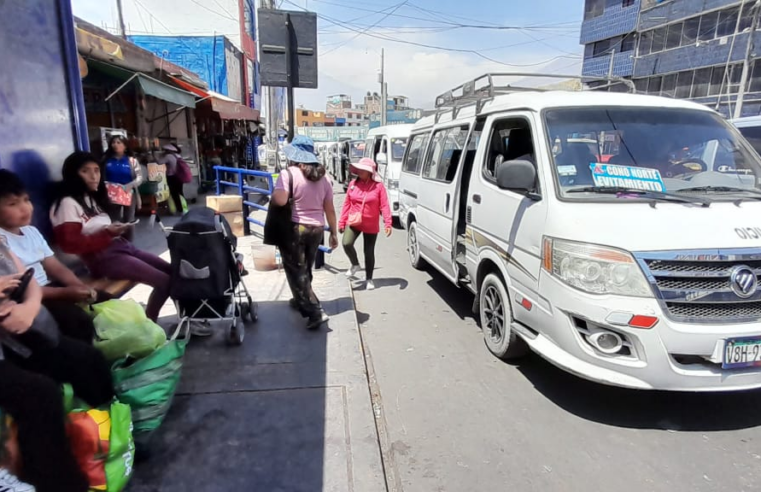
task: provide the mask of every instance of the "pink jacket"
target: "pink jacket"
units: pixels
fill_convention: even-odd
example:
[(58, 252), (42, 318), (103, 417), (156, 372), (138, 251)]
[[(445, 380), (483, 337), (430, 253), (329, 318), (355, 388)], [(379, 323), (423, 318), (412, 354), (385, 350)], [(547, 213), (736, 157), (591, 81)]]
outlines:
[(355, 180), (350, 183), (341, 213), (338, 225), (340, 230), (346, 228), (350, 213), (362, 212), (362, 224), (354, 227), (361, 232), (377, 235), (380, 231), (379, 222), (380, 217), (382, 213), (386, 229), (392, 227), (392, 218), (386, 190), (383, 184), (375, 181), (363, 182)]

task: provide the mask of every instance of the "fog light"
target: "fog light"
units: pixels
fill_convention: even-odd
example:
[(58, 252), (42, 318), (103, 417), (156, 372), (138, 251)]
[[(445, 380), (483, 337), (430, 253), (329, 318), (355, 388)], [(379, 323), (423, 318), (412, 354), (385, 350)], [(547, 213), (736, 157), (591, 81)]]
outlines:
[(601, 331), (593, 334), (588, 337), (589, 342), (598, 350), (603, 353), (610, 355), (618, 353), (623, 348), (623, 340), (619, 335), (613, 332)]

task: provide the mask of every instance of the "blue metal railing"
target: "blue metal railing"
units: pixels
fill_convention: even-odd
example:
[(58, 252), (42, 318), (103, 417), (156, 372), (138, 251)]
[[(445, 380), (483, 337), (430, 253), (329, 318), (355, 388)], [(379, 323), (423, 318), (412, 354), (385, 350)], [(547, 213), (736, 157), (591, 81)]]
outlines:
[[(223, 187), (233, 187), (237, 189), (237, 193), (243, 198), (242, 205), (242, 211), (244, 219), (244, 231), (247, 236), (251, 234), (250, 224), (254, 224), (264, 228), (264, 222), (260, 221), (249, 216), (251, 208), (267, 212), (268, 207), (249, 201), (247, 196), (249, 192), (262, 194), (271, 197), (274, 190), (274, 184), (273, 174), (268, 172), (221, 166), (214, 166), (216, 187), (216, 194), (219, 195), (223, 194)], [(245, 178), (248, 177), (264, 178), (267, 183), (267, 189), (247, 185)], [(319, 249), (322, 253), (332, 253), (331, 249), (321, 245)], [(235, 177), (235, 181), (226, 180), (231, 175)], [(317, 261), (321, 264), (321, 258)], [(330, 230), (326, 226), (325, 230)]]

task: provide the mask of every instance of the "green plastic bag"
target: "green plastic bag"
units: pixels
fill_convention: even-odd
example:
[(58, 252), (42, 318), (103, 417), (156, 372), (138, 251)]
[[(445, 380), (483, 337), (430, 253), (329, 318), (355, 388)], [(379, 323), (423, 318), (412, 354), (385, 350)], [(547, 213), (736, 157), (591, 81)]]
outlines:
[(120, 492), (125, 488), (133, 473), (135, 449), (132, 433), (131, 411), (128, 405), (115, 401), (108, 405), (94, 410), (74, 397), (72, 387), (67, 384), (63, 386), (64, 398), (64, 408), (67, 414), (66, 428), (73, 453), (81, 469), (88, 479), (91, 490), (110, 492)]
[(180, 195), (180, 198), (182, 206), (182, 212), (183, 214), (187, 214), (189, 209), (188, 210), (188, 205), (186, 199), (185, 200), (184, 196)]
[(189, 336), (190, 321), (186, 317), (179, 324), (175, 332), (167, 342), (151, 354), (139, 360), (128, 358), (116, 362), (111, 370), (116, 394), (119, 401), (129, 404), (132, 410), (135, 442), (139, 445), (146, 445), (152, 434), (161, 424), (171, 405), (180, 378), (184, 355)]
[(114, 299), (92, 306), (93, 310), (96, 314), (94, 321), (96, 336), (94, 346), (100, 350), (108, 361), (113, 361), (127, 357), (141, 358), (147, 356), (166, 342), (166, 334), (162, 328), (147, 318), (143, 309), (139, 304), (131, 300), (120, 300)]

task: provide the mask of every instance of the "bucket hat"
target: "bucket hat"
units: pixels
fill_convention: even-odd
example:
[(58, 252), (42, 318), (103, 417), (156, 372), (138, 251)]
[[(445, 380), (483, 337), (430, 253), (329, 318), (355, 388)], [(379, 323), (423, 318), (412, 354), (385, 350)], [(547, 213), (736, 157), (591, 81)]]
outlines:
[(319, 161), (315, 155), (314, 142), (310, 137), (304, 136), (296, 136), (291, 143), (283, 148), (283, 151), (287, 159), (292, 162), (305, 164), (318, 165)]
[(355, 174), (359, 174), (355, 171), (366, 171), (372, 174), (372, 179), (377, 182), (383, 182), (377, 172), (377, 165), (373, 159), (369, 158), (363, 158), (358, 162), (351, 165), (351, 167)]
[(163, 146), (163, 150), (165, 150), (174, 153), (179, 153), (180, 151), (178, 147), (173, 144), (170, 143)]

